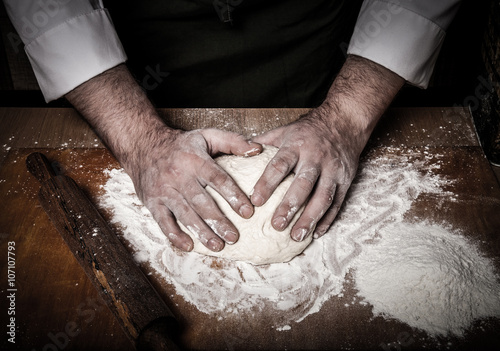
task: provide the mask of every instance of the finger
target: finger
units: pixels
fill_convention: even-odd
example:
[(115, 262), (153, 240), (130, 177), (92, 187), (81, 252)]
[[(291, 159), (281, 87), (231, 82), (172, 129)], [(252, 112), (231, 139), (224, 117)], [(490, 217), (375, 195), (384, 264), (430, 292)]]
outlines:
[(281, 138), (283, 134), (283, 129), (284, 128), (280, 127), (267, 132), (253, 138), (252, 139), (254, 142), (262, 144), (271, 145), (277, 147), (281, 146)]
[(293, 181), (285, 196), (275, 212), (271, 223), (276, 230), (281, 231), (285, 229), (293, 218), (300, 207), (304, 204), (311, 193), (318, 179), (320, 171), (318, 167), (303, 167), (296, 172), (296, 173)]
[(215, 155), (219, 153), (230, 154), (241, 156), (253, 156), (262, 152), (262, 145), (247, 139), (240, 134), (214, 129), (205, 129), (201, 131), (208, 144), (210, 154)]
[(259, 179), (254, 187), (251, 197), (252, 203), (256, 206), (262, 206), (269, 198), (280, 183), (290, 172), (295, 167), (298, 157), (290, 151), (283, 149), (277, 152), (277, 153), (266, 167), (262, 175)]
[(192, 251), (194, 244), (190, 236), (185, 233), (181, 230), (174, 217), (170, 210), (160, 201), (156, 201), (149, 209), (152, 215), (155, 220), (159, 225), (162, 231), (171, 242), (174, 246), (184, 251)]
[(165, 196), (160, 199), (172, 212), (176, 219), (186, 227), (190, 232), (194, 236), (205, 246), (212, 251), (219, 251), (223, 249), (224, 245), (224, 241), (215, 234), (194, 210), (186, 200), (175, 190), (172, 189), (165, 192)]
[(240, 216), (244, 218), (249, 218), (253, 215), (254, 209), (251, 202), (243, 191), (238, 186), (230, 176), (217, 164), (212, 159), (203, 165), (203, 178), (201, 179), (204, 183), (203, 186), (208, 185), (220, 194), (228, 203), (235, 212), (239, 213)]
[(324, 235), (330, 228), (333, 222), (337, 216), (343, 203), (348, 190), (350, 185), (338, 185), (335, 194), (334, 201), (328, 210), (323, 217), (318, 223), (314, 232), (314, 238), (318, 238)]
[(216, 235), (223, 239), (227, 244), (234, 244), (239, 238), (238, 230), (221, 211), (212, 197), (200, 184), (198, 187), (191, 190), (187, 193), (188, 200), (193, 210), (197, 213)]
[(312, 195), (303, 212), (291, 230), (291, 236), (294, 241), (302, 241), (307, 237), (312, 234), (317, 224), (321, 219), (333, 203), (336, 190), (334, 179), (323, 177), (318, 182), (317, 186)]

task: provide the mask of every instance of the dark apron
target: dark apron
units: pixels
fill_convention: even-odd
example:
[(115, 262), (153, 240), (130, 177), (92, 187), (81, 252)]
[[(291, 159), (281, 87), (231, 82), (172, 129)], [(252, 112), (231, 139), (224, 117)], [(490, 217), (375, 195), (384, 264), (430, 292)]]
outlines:
[(314, 107), (322, 102), (335, 76), (345, 59), (345, 53), (361, 3), (357, 0), (286, 0), (282, 1), (244, 0), (156, 0), (112, 0), (105, 1), (129, 58), (128, 65), (139, 83), (158, 107)]

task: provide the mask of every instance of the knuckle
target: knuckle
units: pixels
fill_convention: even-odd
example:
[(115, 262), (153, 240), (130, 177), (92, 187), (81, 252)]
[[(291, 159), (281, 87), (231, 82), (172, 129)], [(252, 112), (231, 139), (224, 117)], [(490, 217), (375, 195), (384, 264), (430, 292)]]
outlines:
[(298, 173), (296, 177), (297, 182), (299, 186), (304, 189), (311, 190), (314, 186), (319, 176), (320, 172), (318, 168), (314, 167)]
[(296, 184), (301, 190), (310, 192), (313, 188), (315, 183), (315, 180), (308, 176), (300, 174), (296, 179)]
[(325, 191), (320, 191), (316, 193), (317, 198), (319, 203), (326, 208), (323, 212), (327, 211), (328, 207), (330, 207), (334, 201), (335, 197), (335, 192), (332, 191), (328, 189), (323, 190)]
[(185, 178), (181, 169), (181, 168), (174, 165), (170, 165), (164, 168), (164, 175), (173, 181), (177, 181), (180, 180), (185, 179)]
[(355, 172), (351, 171), (351, 168), (346, 166), (346, 163), (339, 158), (335, 158), (332, 162), (330, 169), (331, 174), (333, 178), (333, 182), (337, 184), (350, 184), (350, 183), (354, 177)]
[(342, 173), (342, 174), (346, 172), (346, 168), (343, 161), (339, 158), (336, 158), (332, 160), (332, 169), (333, 171), (338, 173)]
[(213, 203), (210, 196), (205, 193), (201, 192), (199, 193), (193, 194), (191, 197), (191, 204), (196, 208), (202, 208), (208, 206), (209, 206)]
[(328, 184), (318, 189), (318, 193), (324, 200), (330, 204), (333, 202), (337, 188), (335, 182), (332, 180), (328, 182)]
[(222, 172), (217, 170), (214, 170), (209, 174), (208, 179), (209, 184), (214, 186), (216, 187), (220, 187), (228, 182), (230, 179), (228, 175)]
[(180, 202), (179, 202), (174, 205), (173, 205), (174, 210), (179, 213), (179, 216), (183, 217), (187, 215), (190, 211), (191, 209), (189, 205), (184, 201)]
[(165, 196), (163, 201), (164, 205), (172, 211), (176, 218), (183, 222), (188, 217), (190, 212), (192, 211), (191, 207), (186, 200), (182, 197), (176, 192), (174, 194), (172, 191), (171, 196)]
[(291, 167), (290, 164), (285, 158), (281, 157), (276, 157), (272, 159), (270, 163), (271, 167), (279, 173), (283, 175), (285, 175), (289, 173)]

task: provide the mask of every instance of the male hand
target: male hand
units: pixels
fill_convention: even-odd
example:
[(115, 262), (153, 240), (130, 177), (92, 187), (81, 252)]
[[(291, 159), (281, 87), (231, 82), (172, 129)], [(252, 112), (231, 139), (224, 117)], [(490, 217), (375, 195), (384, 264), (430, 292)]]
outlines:
[(246, 219), (253, 215), (253, 206), (248, 198), (225, 171), (215, 163), (212, 157), (219, 153), (250, 156), (260, 153), (262, 149), (261, 145), (246, 140), (240, 135), (213, 129), (204, 129), (187, 132), (176, 130), (166, 130), (163, 136), (155, 137), (158, 143), (151, 146), (141, 162), (129, 170), (139, 197), (152, 214), (164, 233), (175, 246), (189, 252), (193, 246), (191, 238), (181, 230), (176, 221), (177, 219), (208, 248), (214, 251), (222, 250), (225, 243), (232, 244), (238, 240), (239, 234), (235, 227), (220, 210), (211, 196), (204, 188), (208, 185), (218, 192), (230, 205), (232, 209)]
[(339, 210), (357, 170), (359, 157), (377, 122), (404, 83), (404, 79), (380, 65), (361, 57), (349, 56), (334, 82), (323, 104), (291, 124), (278, 128), (253, 139), (258, 143), (275, 145), (279, 150), (267, 167), (257, 183), (251, 196), (252, 203), (256, 206), (260, 206), (267, 201), (280, 182), (291, 172), (295, 173), (294, 179), (283, 200), (273, 215), (272, 224), (276, 230), (285, 230), (299, 208), (305, 203), (305, 209), (291, 230), (291, 237), (298, 242), (309, 236), (320, 237), (329, 229)]
[(301, 241), (315, 230), (316, 236), (321, 236), (328, 230), (338, 212), (357, 170), (359, 155), (363, 148), (364, 144), (342, 121), (333, 124), (327, 111), (318, 108), (312, 110), (298, 120), (286, 126), (275, 129), (254, 139), (256, 142), (273, 145), (280, 149), (271, 161), (260, 179), (255, 186), (251, 199), (254, 205), (261, 206), (270, 196), (282, 180), (291, 172), (295, 173), (294, 179), (283, 200), (276, 210), (271, 223), (276, 230), (285, 230), (297, 211), (303, 204), (307, 203), (303, 212), (292, 229), (291, 235), (294, 240)]

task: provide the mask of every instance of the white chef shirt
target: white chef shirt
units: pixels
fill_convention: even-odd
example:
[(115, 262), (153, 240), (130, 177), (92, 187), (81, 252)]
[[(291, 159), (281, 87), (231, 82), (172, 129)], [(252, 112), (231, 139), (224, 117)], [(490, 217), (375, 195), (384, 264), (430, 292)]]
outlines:
[(460, 0), (364, 0), (347, 53), (364, 57), (381, 65), (396, 73), (410, 83), (422, 88), (427, 87), (445, 36), (445, 32), (458, 9)]
[[(42, 92), (47, 102), (59, 98), (86, 81), (111, 68), (126, 61), (126, 55), (108, 13), (100, 0), (3, 0), (10, 18), (25, 45), (25, 50), (30, 61)], [(347, 53), (364, 57), (385, 67), (402, 77), (411, 84), (424, 88), (428, 85), (436, 60), (444, 39), (446, 30), (458, 8), (459, 0), (364, 0)]]

